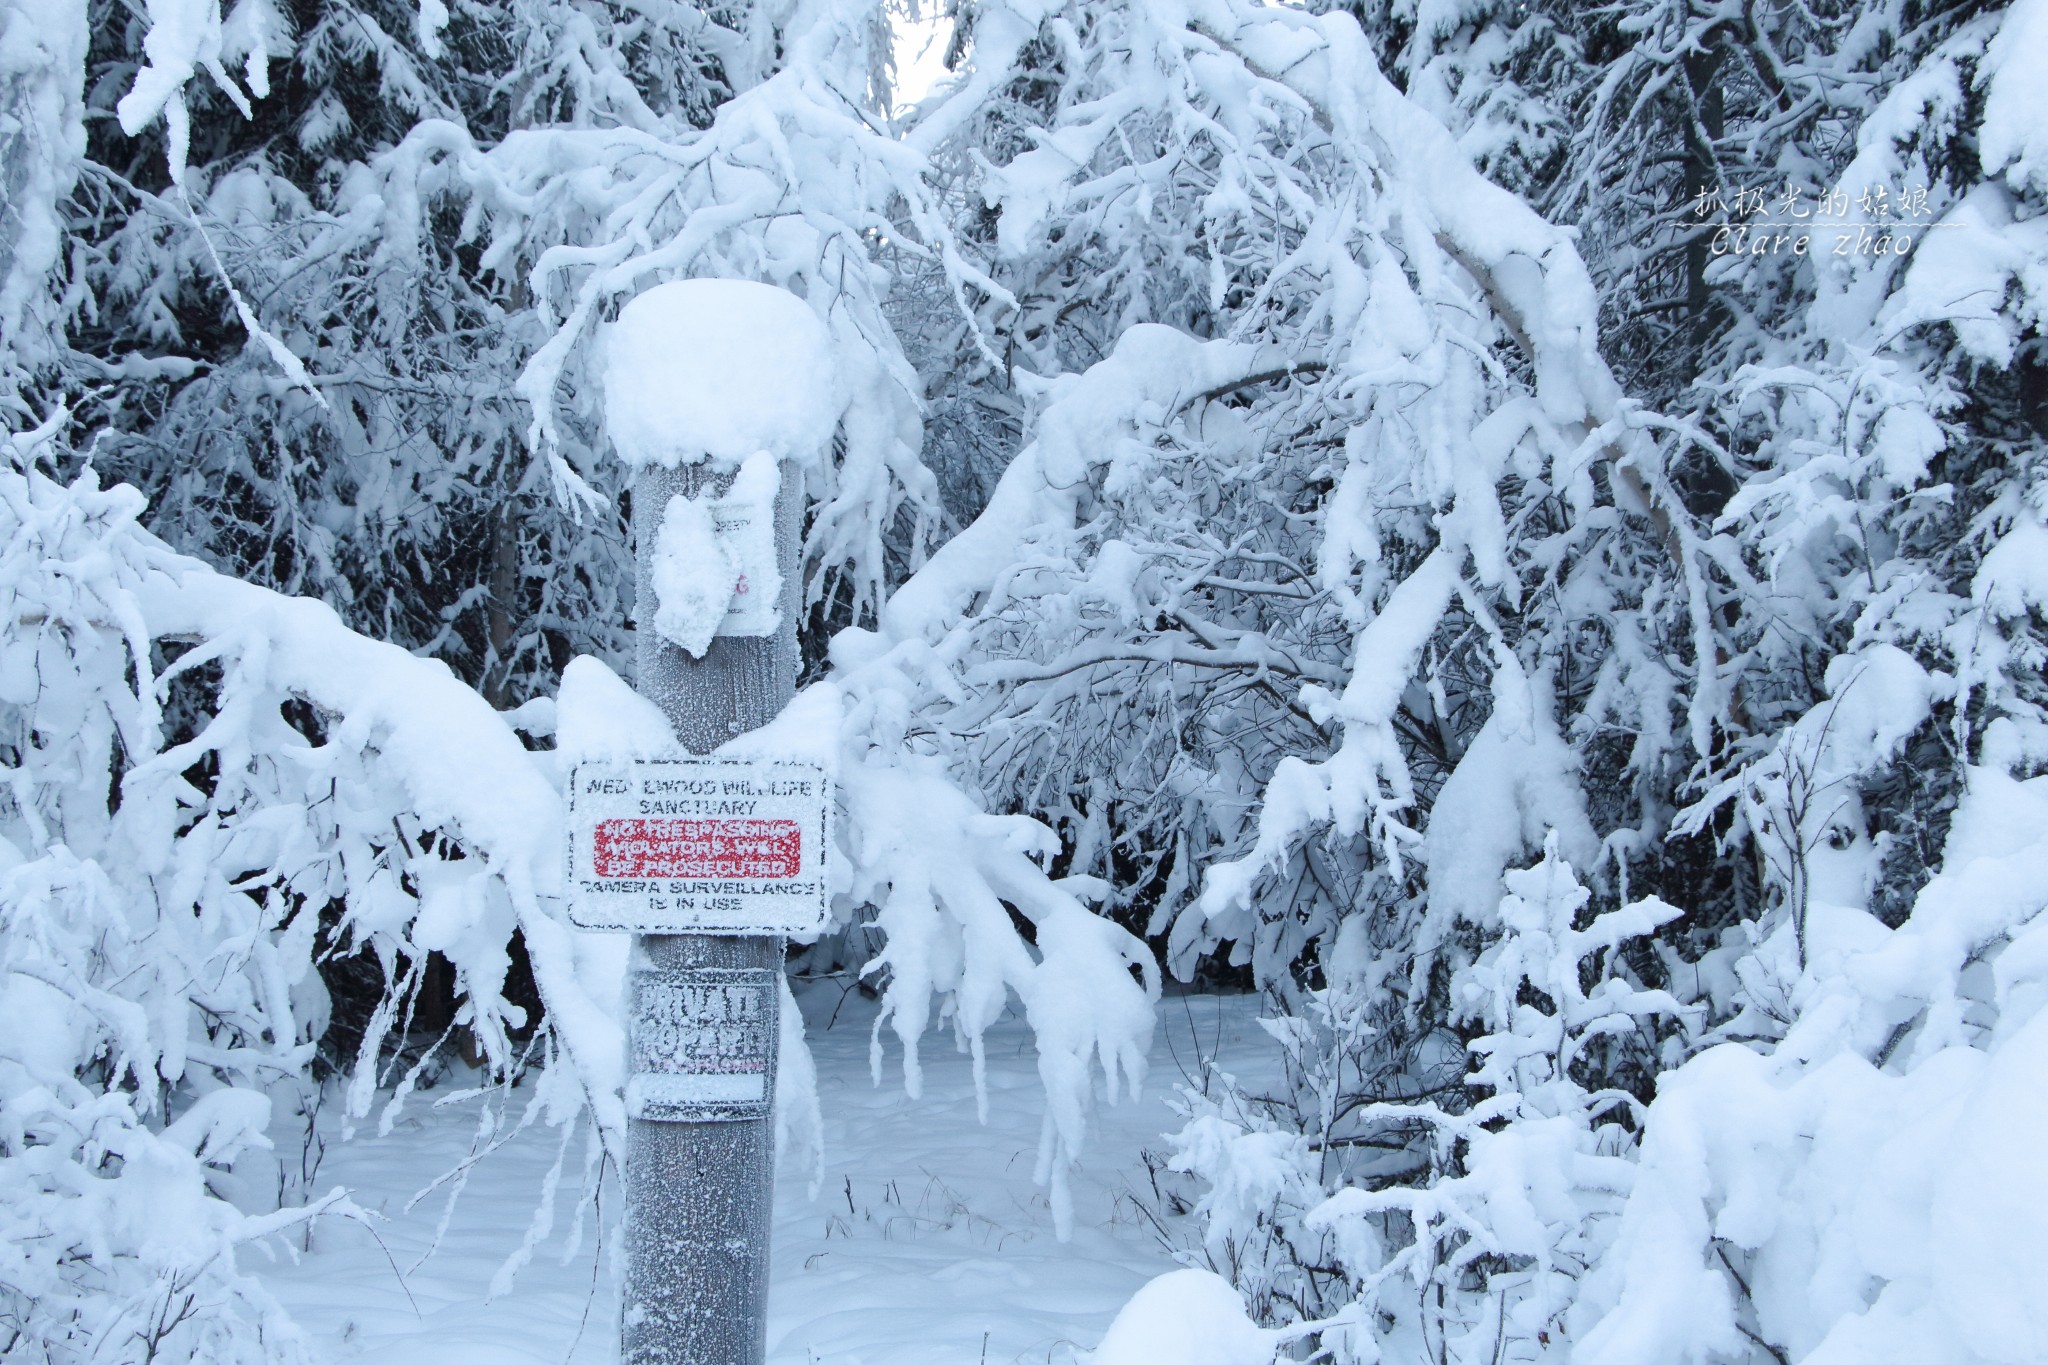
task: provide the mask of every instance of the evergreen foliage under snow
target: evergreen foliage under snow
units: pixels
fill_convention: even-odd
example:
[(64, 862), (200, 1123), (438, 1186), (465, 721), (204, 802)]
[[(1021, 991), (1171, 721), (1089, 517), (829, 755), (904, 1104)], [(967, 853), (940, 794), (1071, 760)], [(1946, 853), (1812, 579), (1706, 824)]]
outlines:
[[(915, 1103), (925, 1035), (949, 1025), (983, 1081), (985, 1035), (1013, 1001), (1032, 1026), (1045, 1109), (1038, 1175), (1063, 1236), (1092, 1106), (1142, 1082), (1162, 975), (1257, 988), (1285, 1084), (1190, 1077), (1159, 1189), (1183, 1261), (1117, 1317), (1101, 1359), (1501, 1362), (2028, 1362), (2048, 1356), (2048, 1174), (2038, 1154), (2048, 1047), (2048, 1), (954, 0), (949, 74), (912, 105), (893, 99), (888, 7), (865, 0), (0, 0), (0, 1263), (0, 1360), (292, 1361), (311, 1350), (249, 1272), (245, 1248), (360, 1212), (342, 1191), (260, 1182), (250, 1155), (326, 1093), (385, 1130), (457, 1047), (483, 1065), (482, 1141), (546, 1120), (562, 1150), (502, 1288), (543, 1238), (573, 1150), (594, 1193), (619, 1153), (618, 946), (575, 934), (562, 911), (560, 768), (576, 756), (662, 752), (661, 717), (627, 689), (630, 468), (704, 458), (757, 483), (781, 456), (803, 481), (805, 689), (735, 752), (800, 753), (836, 777), (834, 926), (792, 969), (861, 975)], [(702, 648), (733, 570), (683, 499), (642, 626)], [(783, 314), (761, 356), (720, 347), (722, 320), (769, 297)], [(788, 1038), (785, 1129), (814, 1103)]]

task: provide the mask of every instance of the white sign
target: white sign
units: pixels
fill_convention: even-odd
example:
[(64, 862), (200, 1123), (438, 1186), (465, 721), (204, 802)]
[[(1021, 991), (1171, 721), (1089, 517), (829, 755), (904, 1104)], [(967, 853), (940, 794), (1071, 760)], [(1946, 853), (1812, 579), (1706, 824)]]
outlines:
[(569, 810), (569, 911), (571, 922), (583, 928), (647, 933), (809, 934), (824, 928), (827, 916), (825, 833), (828, 784), (821, 768), (796, 762), (698, 758), (585, 762), (572, 768)]
[(777, 1045), (777, 972), (772, 969), (660, 968), (634, 971), (629, 977), (630, 1073), (624, 1095), (628, 1117), (647, 1120), (705, 1122), (764, 1117), (771, 1113)]
[(726, 495), (711, 499), (709, 507), (718, 541), (734, 566), (736, 575), (731, 600), (715, 631), (719, 636), (772, 636), (780, 626), (779, 601), (781, 587), (775, 530), (774, 504), (778, 483), (776, 466), (763, 455), (750, 460)]

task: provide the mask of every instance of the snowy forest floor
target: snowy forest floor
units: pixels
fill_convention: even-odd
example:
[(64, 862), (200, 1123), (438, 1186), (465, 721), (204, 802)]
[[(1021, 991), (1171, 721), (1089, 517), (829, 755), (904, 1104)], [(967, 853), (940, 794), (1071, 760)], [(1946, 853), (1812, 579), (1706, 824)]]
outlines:
[[(826, 1146), (825, 1176), (813, 1196), (807, 1170), (784, 1168), (777, 1185), (768, 1355), (771, 1365), (1057, 1365), (1086, 1358), (1119, 1308), (1144, 1281), (1175, 1266), (1149, 1211), (1155, 1202), (1143, 1155), (1179, 1122), (1165, 1101), (1210, 1058), (1248, 1082), (1275, 1064), (1275, 1048), (1256, 1024), (1258, 997), (1169, 997), (1161, 1002), (1146, 1090), (1135, 1100), (1096, 1109), (1088, 1147), (1073, 1178), (1074, 1236), (1058, 1242), (1044, 1193), (1031, 1181), (1044, 1105), (1028, 1028), (1008, 1017), (987, 1034), (989, 1122), (977, 1123), (969, 1058), (928, 1038), (923, 1099), (905, 1097), (892, 1036), (881, 1086), (871, 1084), (867, 1049), (876, 1006), (829, 983), (799, 994), (817, 1067)], [(412, 1101), (390, 1135), (377, 1138), (373, 1119), (345, 1143), (323, 1116), (329, 1146), (313, 1188), (347, 1185), (359, 1204), (388, 1218), (372, 1231), (336, 1218), (318, 1224), (309, 1255), (261, 1269), (261, 1253), (243, 1255), (328, 1358), (394, 1365), (595, 1365), (615, 1358), (617, 1304), (609, 1269), (598, 1269), (589, 1235), (580, 1254), (564, 1262), (578, 1157), (572, 1150), (554, 1230), (508, 1292), (490, 1300), (491, 1280), (524, 1238), (560, 1140), (542, 1123), (522, 1132), (476, 1167), (437, 1251), (422, 1262), (446, 1202), (439, 1191), (405, 1211), (408, 1199), (470, 1152), (478, 1127), (473, 1103), (433, 1109), (447, 1085)]]

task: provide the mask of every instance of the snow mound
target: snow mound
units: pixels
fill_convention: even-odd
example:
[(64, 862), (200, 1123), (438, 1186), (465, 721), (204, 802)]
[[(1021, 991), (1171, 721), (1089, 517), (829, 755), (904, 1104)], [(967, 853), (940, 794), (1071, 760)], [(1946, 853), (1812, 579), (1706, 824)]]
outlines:
[(2018, 192), (2030, 181), (2035, 188), (2048, 192), (2048, 0), (2021, 0), (2008, 14), (1986, 52), (1980, 84), (1986, 92), (1980, 146), (1983, 168), (1987, 173), (2004, 172), (2007, 182)]
[(618, 454), (634, 469), (704, 462), (733, 468), (756, 451), (808, 463), (826, 451), (843, 408), (830, 333), (806, 303), (786, 290), (749, 280), (693, 279), (660, 284), (630, 300), (608, 332), (605, 343), (605, 421)]
[(1152, 1279), (1120, 1310), (1092, 1359), (1092, 1365), (1246, 1365), (1270, 1365), (1280, 1334), (1258, 1327), (1249, 1317), (1237, 1292), (1225, 1279), (1208, 1270), (1182, 1269)]
[(678, 750), (670, 724), (655, 703), (637, 693), (603, 661), (590, 656), (577, 656), (565, 667), (557, 698), (557, 752), (565, 764), (586, 761), (674, 757)]

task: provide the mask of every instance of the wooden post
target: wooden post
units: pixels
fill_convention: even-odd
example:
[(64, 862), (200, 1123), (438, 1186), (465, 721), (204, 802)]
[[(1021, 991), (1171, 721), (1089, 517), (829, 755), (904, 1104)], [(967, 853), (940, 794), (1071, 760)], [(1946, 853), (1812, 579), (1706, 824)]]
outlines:
[[(765, 1355), (773, 1176), (772, 1115), (756, 1114), (711, 1123), (629, 1119), (626, 1152), (625, 1277), (621, 1360), (627, 1365), (762, 1365)], [(634, 484), (632, 516), (637, 556), (635, 615), (639, 692), (662, 708), (685, 749), (700, 755), (773, 719), (793, 695), (798, 665), (796, 630), (801, 599), (798, 560), (802, 482), (795, 465), (784, 461), (775, 506), (776, 545), (782, 580), (779, 629), (768, 637), (717, 636), (701, 658), (694, 659), (652, 629), (651, 563), (661, 521), (672, 497), (723, 492), (733, 479), (700, 465), (642, 468)], [(771, 1043), (767, 1087), (772, 1101), (783, 940), (764, 935), (645, 934), (635, 937), (630, 1000), (662, 983), (714, 980), (734, 984)], [(637, 1006), (628, 1021), (629, 1043), (649, 1023)]]

